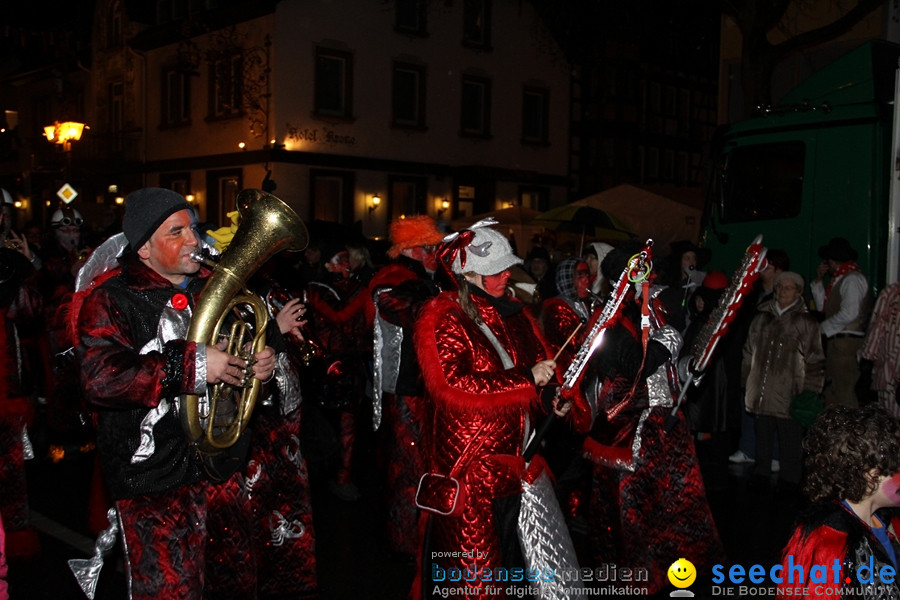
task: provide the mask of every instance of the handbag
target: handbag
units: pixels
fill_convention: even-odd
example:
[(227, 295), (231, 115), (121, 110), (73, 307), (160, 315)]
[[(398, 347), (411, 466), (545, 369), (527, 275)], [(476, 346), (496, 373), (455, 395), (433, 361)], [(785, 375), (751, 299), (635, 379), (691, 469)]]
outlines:
[(453, 476), (445, 476), (438, 473), (427, 472), (421, 476), (415, 496), (415, 503), (418, 508), (442, 516), (459, 516), (465, 503), (465, 493), (457, 478)]
[(793, 396), (790, 402), (789, 409), (790, 416), (806, 428), (810, 427), (824, 408), (824, 403), (821, 395), (816, 392), (807, 390)]
[(461, 485), (458, 478), (468, 466), (472, 459), (475, 452), (484, 444), (485, 438), (482, 434), (484, 427), (483, 423), (473, 438), (457, 459), (447, 475), (433, 472), (426, 472), (420, 478), (415, 497), (415, 503), (418, 508), (442, 516), (461, 516), (465, 503), (465, 487)]

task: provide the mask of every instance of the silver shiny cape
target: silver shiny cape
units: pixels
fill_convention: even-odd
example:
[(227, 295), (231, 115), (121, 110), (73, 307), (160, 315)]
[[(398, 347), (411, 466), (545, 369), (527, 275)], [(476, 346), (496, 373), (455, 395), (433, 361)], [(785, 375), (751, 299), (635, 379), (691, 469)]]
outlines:
[(534, 483), (523, 482), (523, 490), (517, 525), (517, 532), (527, 569), (535, 569), (542, 573), (553, 572), (557, 576), (551, 581), (540, 580), (531, 584), (536, 590), (536, 596), (543, 599), (555, 599), (562, 600), (582, 595), (582, 582), (578, 581), (565, 581), (560, 578), (561, 573), (570, 573), (579, 570), (574, 547), (552, 485), (546, 472), (542, 471)]

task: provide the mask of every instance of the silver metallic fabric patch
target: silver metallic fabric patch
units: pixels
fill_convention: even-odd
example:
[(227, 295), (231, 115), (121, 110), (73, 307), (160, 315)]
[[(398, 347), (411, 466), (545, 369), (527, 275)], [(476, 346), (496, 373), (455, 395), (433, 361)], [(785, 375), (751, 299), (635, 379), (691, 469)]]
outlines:
[(302, 395), (299, 383), (299, 378), (294, 369), (286, 352), (281, 352), (276, 355), (276, 366), (274, 374), (276, 383), (281, 401), (281, 415), (289, 415), (298, 409), (302, 402)]
[[(376, 300), (375, 307), (373, 351), (373, 430), (378, 430), (381, 424), (383, 412), (382, 399), (382, 392), (395, 393), (397, 380), (399, 375), (401, 345), (403, 338), (403, 329), (382, 319)], [(393, 288), (383, 288), (378, 291), (378, 295), (390, 293)]]
[(104, 558), (114, 547), (119, 528), (118, 521), (118, 514), (115, 508), (110, 508), (106, 514), (110, 525), (99, 534), (94, 546), (94, 555), (88, 559), (71, 559), (67, 561), (79, 585), (89, 599), (93, 600), (95, 595), (101, 569), (104, 562)]
[[(144, 355), (153, 351), (161, 352), (167, 342), (185, 337), (190, 323), (192, 312), (189, 306), (180, 310), (173, 307), (170, 300), (162, 311), (157, 328), (157, 335), (155, 339), (151, 340), (140, 349), (140, 354)], [(131, 464), (136, 464), (146, 460), (155, 452), (155, 442), (153, 436), (153, 428), (171, 408), (171, 404), (167, 399), (163, 399), (158, 406), (147, 413), (141, 423), (140, 428), (141, 436), (139, 445), (131, 458)], [(205, 382), (206, 358), (204, 346), (202, 366)], [(200, 349), (198, 344), (198, 366), (202, 363), (199, 359)]]
[[(533, 484), (523, 482), (523, 490), (517, 526), (518, 536), (527, 569), (537, 569), (543, 573), (549, 570), (557, 574), (579, 569), (575, 550), (550, 480), (546, 472), (542, 472)], [(572, 597), (579, 597), (582, 586), (581, 581), (563, 581), (556, 579), (552, 581), (539, 581), (531, 584), (537, 589), (536, 597), (544, 599), (566, 599)]]

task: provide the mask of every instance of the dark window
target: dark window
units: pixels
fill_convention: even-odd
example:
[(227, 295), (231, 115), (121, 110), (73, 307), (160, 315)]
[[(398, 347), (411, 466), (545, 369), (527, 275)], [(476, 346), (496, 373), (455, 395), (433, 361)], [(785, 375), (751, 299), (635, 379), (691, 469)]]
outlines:
[(527, 87), (523, 91), (522, 112), (522, 142), (531, 143), (546, 144), (548, 140), (548, 114), (549, 94), (546, 89)]
[(240, 169), (219, 170), (207, 171), (206, 178), (206, 215), (199, 218), (205, 221), (222, 224), (228, 222), (227, 214), (236, 210), (236, 195), (243, 189), (242, 178), (242, 173)]
[(472, 46), (485, 49), (490, 48), (491, 38), (491, 0), (463, 0), (463, 43), (468, 46)]
[(395, 26), (396, 30), (407, 34), (422, 35), (426, 35), (426, 0), (395, 0)]
[(496, 181), (489, 177), (478, 177), (474, 178), (466, 177), (456, 181), (454, 185), (456, 191), (454, 208), (457, 218), (480, 214), (496, 208)]
[(805, 154), (805, 145), (801, 142), (788, 142), (735, 148), (727, 156), (722, 174), (722, 191), (720, 199), (720, 215), (723, 223), (789, 218), (799, 215), (801, 208)]
[(550, 192), (549, 188), (532, 186), (519, 186), (519, 204), (520, 206), (542, 211), (549, 210), (549, 205)]
[(190, 124), (190, 94), (189, 79), (186, 73), (174, 69), (164, 71), (162, 86), (162, 104), (161, 125), (166, 126), (173, 126)]
[(354, 220), (353, 207), (354, 177), (352, 173), (339, 171), (311, 170), (312, 218), (345, 224), (351, 224)]
[(652, 81), (649, 86), (648, 111), (656, 115), (661, 113), (662, 104), (661, 93), (661, 84)]
[(490, 133), (490, 81), (482, 78), (466, 76), (462, 80), (461, 134), (465, 136), (482, 137), (488, 137)]
[(224, 118), (242, 115), (242, 100), (243, 62), (241, 54), (222, 55), (210, 62), (210, 81), (209, 114), (210, 118)]
[(187, 0), (172, 0), (172, 16), (174, 20), (183, 19), (189, 15), (190, 11), (190, 2)]
[(423, 178), (391, 176), (389, 180), (389, 212), (390, 220), (394, 221), (401, 218), (421, 214), (426, 214), (427, 180)]
[(192, 194), (190, 182), (191, 182), (191, 177), (189, 172), (182, 172), (178, 173), (160, 173), (160, 187), (172, 190), (186, 197), (187, 195)]
[(665, 86), (664, 93), (664, 100), (663, 111), (666, 116), (677, 116), (677, 104), (676, 97), (677, 91), (675, 87), (671, 86)]
[(117, 1), (111, 4), (107, 12), (107, 49), (116, 49), (122, 47), (124, 39), (123, 34), (122, 5)]
[(425, 128), (425, 68), (420, 66), (401, 63), (395, 63), (393, 70), (393, 116), (392, 120), (394, 127)]
[(123, 137), (124, 123), (124, 86), (122, 82), (114, 82), (109, 85), (109, 132), (112, 138), (112, 152), (122, 152), (124, 145)]
[(352, 114), (352, 57), (349, 53), (330, 49), (318, 48), (316, 52), (315, 93), (315, 113), (320, 116), (326, 116), (344, 118), (350, 118)]
[(198, 1), (184, 0), (157, 0), (156, 4), (157, 22), (161, 24), (176, 20), (186, 19), (192, 12), (196, 12), (203, 8), (203, 3)]
[(173, 9), (172, 4), (172, 0), (158, 0), (156, 5), (157, 13), (157, 23), (162, 24), (171, 21)]

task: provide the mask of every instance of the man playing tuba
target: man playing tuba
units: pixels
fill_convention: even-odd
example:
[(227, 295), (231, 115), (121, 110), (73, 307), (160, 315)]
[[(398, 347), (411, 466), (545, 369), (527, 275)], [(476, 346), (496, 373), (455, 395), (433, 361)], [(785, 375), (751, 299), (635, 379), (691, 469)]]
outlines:
[[(275, 352), (270, 346), (256, 353), (250, 373), (245, 373), (246, 361), (215, 346), (184, 340), (197, 296), (211, 272), (190, 257), (199, 246), (195, 215), (183, 196), (163, 188), (145, 188), (127, 195), (123, 229), (128, 245), (120, 259), (121, 269), (101, 283), (86, 298), (78, 314), (78, 355), (85, 396), (97, 414), (97, 447), (105, 482), (116, 509), (124, 541), (126, 568), (132, 599), (201, 599), (204, 589), (229, 589), (235, 598), (255, 598), (256, 578), (251, 544), (249, 503), (241, 471), (247, 446), (242, 440), (216, 458), (203, 457), (186, 436), (176, 410), (176, 397), (184, 394), (205, 395), (209, 384), (241, 385), (246, 375), (266, 382), (273, 377), (276, 366)], [(208, 547), (227, 530), (227, 555), (209, 556)], [(210, 568), (217, 564), (230, 566), (227, 574)], [(215, 470), (218, 481), (207, 474)]]

